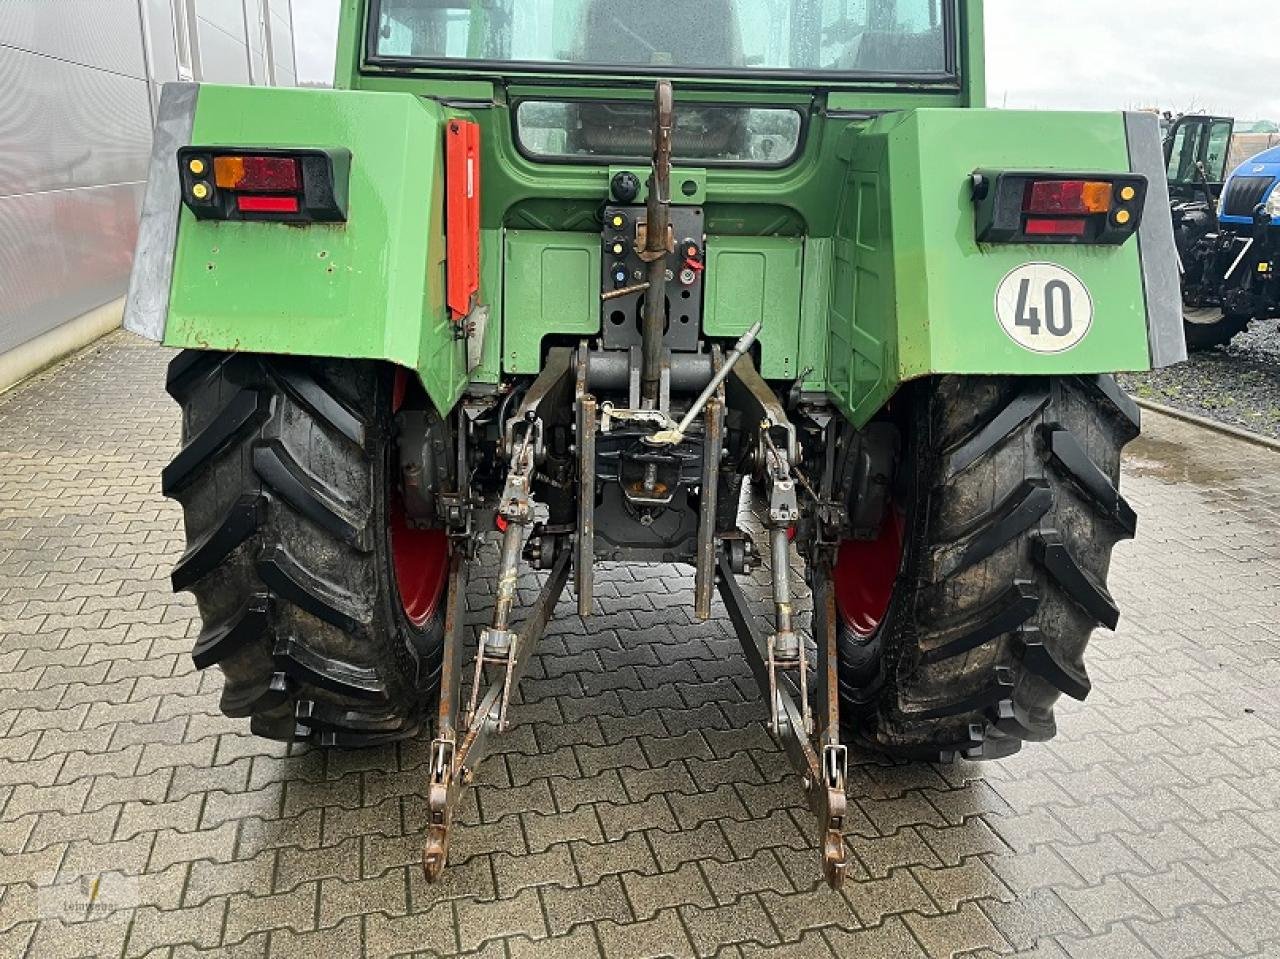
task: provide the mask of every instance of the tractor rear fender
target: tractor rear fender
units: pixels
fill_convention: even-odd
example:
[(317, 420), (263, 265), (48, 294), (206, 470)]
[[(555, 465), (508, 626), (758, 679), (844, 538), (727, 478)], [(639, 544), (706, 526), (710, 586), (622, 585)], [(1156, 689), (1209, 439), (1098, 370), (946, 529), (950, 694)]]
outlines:
[[(385, 360), (416, 371), (439, 410), (450, 410), (466, 383), (465, 340), (458, 338), (446, 301), (444, 179), (445, 107), (409, 94), (172, 84), (163, 93), (125, 322), (127, 328), (172, 347)], [(298, 223), (197, 218), (182, 200), (191, 179), (179, 171), (178, 149), (192, 147), (307, 148), (350, 157), (343, 221)]]
[[(1178, 270), (1157, 121), (1154, 115), (922, 109), (886, 115), (848, 131), (840, 146), (844, 163), (832, 264), (826, 387), (854, 423), (866, 422), (903, 382), (935, 374), (1056, 375), (1146, 370), (1185, 360)], [(975, 173), (994, 171), (1118, 176), (1145, 188), (1125, 218), (1133, 230), (1119, 243), (1045, 243), (1027, 239), (980, 243), (983, 226), (972, 183)]]

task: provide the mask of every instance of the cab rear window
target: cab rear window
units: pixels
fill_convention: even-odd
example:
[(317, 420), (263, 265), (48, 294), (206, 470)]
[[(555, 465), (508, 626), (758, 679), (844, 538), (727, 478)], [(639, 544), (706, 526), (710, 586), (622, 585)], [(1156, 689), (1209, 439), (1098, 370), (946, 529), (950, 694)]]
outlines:
[[(515, 110), (516, 137), (521, 151), (531, 159), (567, 161), (647, 161), (652, 149), (652, 105), (648, 100), (603, 101), (524, 100)], [(800, 150), (804, 116), (797, 108), (755, 108), (713, 104), (683, 103), (677, 105), (672, 157), (677, 161), (695, 161), (702, 164), (732, 164), (762, 167), (787, 165)]]
[(405, 63), (540, 71), (651, 73), (664, 76), (707, 74), (730, 76), (911, 78), (923, 82), (942, 82), (954, 77), (955, 0), (647, 0), (639, 5), (605, 0), (371, 0), (370, 59), (380, 64)]

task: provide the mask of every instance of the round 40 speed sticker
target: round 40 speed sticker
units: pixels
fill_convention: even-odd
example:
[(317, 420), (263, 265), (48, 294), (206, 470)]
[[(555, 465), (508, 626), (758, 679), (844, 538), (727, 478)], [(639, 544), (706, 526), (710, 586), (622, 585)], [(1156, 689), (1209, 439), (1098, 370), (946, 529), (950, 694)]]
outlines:
[(1090, 330), (1094, 316), (1094, 304), (1088, 288), (1073, 272), (1059, 265), (1046, 262), (1034, 262), (1021, 265), (1006, 275), (997, 289), (995, 307), (998, 320), (1005, 333), (1022, 348), (1039, 353), (1060, 353), (1071, 349), (1080, 343)]

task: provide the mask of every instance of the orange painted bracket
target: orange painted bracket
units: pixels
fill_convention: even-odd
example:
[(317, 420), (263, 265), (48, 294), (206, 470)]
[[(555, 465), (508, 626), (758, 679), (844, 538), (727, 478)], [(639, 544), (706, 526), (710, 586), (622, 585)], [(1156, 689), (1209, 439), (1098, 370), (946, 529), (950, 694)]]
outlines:
[(472, 311), (479, 289), (480, 213), (480, 129), (477, 123), (452, 118), (446, 125), (446, 229), (447, 303), (454, 322), (462, 322)]

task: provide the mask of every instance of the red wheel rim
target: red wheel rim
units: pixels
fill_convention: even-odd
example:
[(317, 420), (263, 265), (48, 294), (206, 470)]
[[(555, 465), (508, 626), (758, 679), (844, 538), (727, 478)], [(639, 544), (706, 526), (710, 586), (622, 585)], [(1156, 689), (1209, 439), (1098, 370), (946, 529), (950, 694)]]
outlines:
[(905, 521), (900, 511), (895, 508), (889, 510), (878, 536), (872, 540), (846, 540), (841, 545), (833, 575), (837, 607), (846, 626), (859, 636), (870, 637), (877, 629), (888, 611), (903, 554)]
[[(421, 628), (436, 612), (445, 588), (448, 564), (448, 541), (444, 531), (436, 529), (418, 529), (409, 525), (400, 487), (393, 474), (389, 479), (389, 536), (397, 591), (407, 619), (414, 625)], [(397, 369), (391, 407), (395, 413), (402, 404), (407, 391), (408, 377), (406, 371)]]
[(443, 531), (434, 529), (415, 529), (408, 525), (399, 491), (395, 490), (392, 499), (390, 514), (390, 537), (397, 588), (406, 617), (416, 626), (422, 626), (430, 619), (437, 609), (447, 576), (448, 541)]

